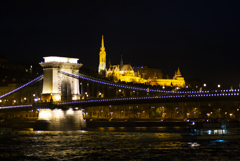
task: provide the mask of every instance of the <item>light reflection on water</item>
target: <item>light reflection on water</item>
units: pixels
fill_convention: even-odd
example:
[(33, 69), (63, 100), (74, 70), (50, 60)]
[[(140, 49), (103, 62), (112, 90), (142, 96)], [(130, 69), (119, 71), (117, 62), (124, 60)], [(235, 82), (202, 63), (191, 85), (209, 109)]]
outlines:
[(81, 130), (77, 131), (21, 131), (16, 134), (9, 137), (0, 138), (0, 160), (48, 160), (46, 159), (54, 160), (146, 160), (150, 159), (157, 160), (229, 160), (240, 160), (239, 153), (239, 141), (206, 141), (196, 142), (200, 145), (196, 147), (189, 146), (188, 142), (182, 140), (180, 133), (154, 132), (114, 132), (110, 131), (106, 132), (98, 131), (88, 131)]

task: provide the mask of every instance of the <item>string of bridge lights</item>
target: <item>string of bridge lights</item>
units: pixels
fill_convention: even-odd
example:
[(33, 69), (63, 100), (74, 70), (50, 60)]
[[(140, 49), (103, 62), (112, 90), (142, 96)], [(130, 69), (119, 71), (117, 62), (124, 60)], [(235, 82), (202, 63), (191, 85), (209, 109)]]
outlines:
[[(178, 98), (201, 97), (215, 97), (232, 96), (239, 96), (239, 93), (216, 93), (214, 94), (203, 94), (185, 95), (178, 95), (160, 96), (144, 97), (140, 97), (122, 98), (107, 99), (91, 100), (76, 101), (66, 102), (59, 102), (58, 105), (78, 104), (87, 103), (102, 102), (119, 101), (123, 101), (138, 100), (142, 100), (157, 99), (161, 99)], [(26, 107), (30, 107), (34, 106), (31, 104), (27, 104), (29, 105), (24, 105), (8, 106), (4, 106), (0, 107), (0, 109), (20, 108)]]
[(4, 106), (0, 107), (0, 109), (5, 109), (18, 108), (28, 107), (32, 107), (33, 105), (34, 104), (30, 104), (26, 105), (20, 105), (8, 106)]
[(36, 81), (44, 77), (42, 76), (44, 75), (40, 75), (40, 76), (25, 84), (7, 93), (1, 96), (0, 97), (1, 98), (2, 98), (15, 92), (23, 88)]
[(144, 97), (139, 97), (123, 98), (106, 99), (94, 100), (89, 100), (79, 101), (63, 102), (58, 103), (58, 105), (74, 104), (79, 103), (79, 104), (84, 103), (101, 102), (119, 101), (133, 100), (137, 100), (154, 99), (161, 99), (176, 98), (193, 97), (211, 97), (228, 96), (239, 96), (239, 93), (219, 93), (217, 94), (202, 94), (186, 95), (177, 95), (161, 96)]

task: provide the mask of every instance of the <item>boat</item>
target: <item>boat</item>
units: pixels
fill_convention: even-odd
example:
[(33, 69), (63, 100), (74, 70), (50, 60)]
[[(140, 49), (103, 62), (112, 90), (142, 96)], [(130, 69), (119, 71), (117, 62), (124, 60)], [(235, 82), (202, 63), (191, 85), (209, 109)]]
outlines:
[(185, 140), (235, 140), (240, 139), (240, 134), (239, 130), (234, 130), (237, 132), (232, 132), (233, 130), (225, 128), (227, 127), (223, 125), (221, 125), (221, 122), (198, 122), (193, 124), (191, 128), (187, 129), (186, 133), (182, 135), (182, 138)]

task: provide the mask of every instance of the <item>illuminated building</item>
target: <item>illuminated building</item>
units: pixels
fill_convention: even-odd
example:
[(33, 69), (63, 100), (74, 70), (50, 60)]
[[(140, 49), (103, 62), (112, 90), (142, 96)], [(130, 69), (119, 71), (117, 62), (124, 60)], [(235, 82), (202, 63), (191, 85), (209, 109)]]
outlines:
[(104, 45), (104, 40), (102, 35), (102, 41), (99, 54), (99, 63), (98, 72), (99, 74), (105, 70), (106, 66), (106, 53)]
[(109, 62), (108, 66), (106, 66), (106, 55), (103, 36), (102, 37), (102, 41), (99, 56), (99, 64), (98, 73), (102, 75), (104, 75), (111, 80), (115, 82), (121, 81), (126, 82), (143, 83), (153, 85), (168, 86), (185, 87), (185, 83), (184, 76), (183, 78), (179, 69), (175, 72), (173, 79), (166, 78), (164, 79), (162, 78), (162, 74), (160, 70), (146, 67), (142, 67), (133, 69), (133, 67), (129, 64), (123, 64), (122, 55), (121, 58), (120, 65), (112, 65), (110, 61)]

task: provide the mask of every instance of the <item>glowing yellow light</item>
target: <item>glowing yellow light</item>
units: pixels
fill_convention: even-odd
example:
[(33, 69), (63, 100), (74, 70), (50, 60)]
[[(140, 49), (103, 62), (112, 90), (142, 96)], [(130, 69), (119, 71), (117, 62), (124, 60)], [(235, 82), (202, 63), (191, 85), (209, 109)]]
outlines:
[(28, 98), (24, 97), (24, 101), (25, 100)]
[(64, 114), (62, 110), (60, 109), (57, 109), (53, 110), (52, 114), (54, 115), (52, 116), (54, 120), (59, 120), (63, 118), (64, 118)]
[(222, 86), (219, 84), (216, 86), (219, 88)]
[(52, 118), (52, 113), (50, 109), (42, 109), (39, 111), (39, 115), (38, 119), (41, 120), (51, 120)]
[(71, 99), (74, 100), (78, 100), (78, 98), (79, 97), (75, 96)]
[(72, 108), (68, 109), (70, 110), (67, 110), (66, 114), (67, 112), (67, 115), (71, 115), (75, 113), (74, 112)]
[(16, 100), (14, 100), (14, 103), (16, 103)]
[(3, 100), (0, 100), (0, 104), (2, 101)]

